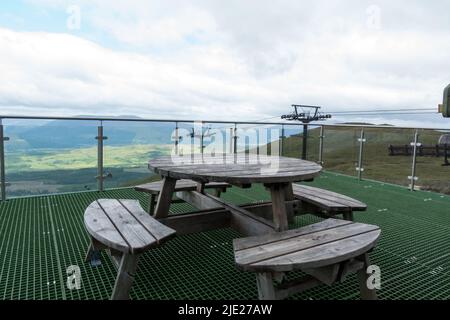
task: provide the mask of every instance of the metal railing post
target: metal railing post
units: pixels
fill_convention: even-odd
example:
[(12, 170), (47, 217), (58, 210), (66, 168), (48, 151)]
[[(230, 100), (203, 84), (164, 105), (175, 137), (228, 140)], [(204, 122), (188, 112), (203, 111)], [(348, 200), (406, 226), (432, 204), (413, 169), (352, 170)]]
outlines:
[(419, 147), (422, 145), (418, 142), (419, 134), (417, 129), (415, 132), (414, 138), (414, 142), (411, 143), (411, 146), (413, 146), (412, 163), (411, 174), (412, 175), (407, 178), (410, 179), (410, 190), (414, 192), (415, 186), (415, 182), (419, 179), (416, 175), (416, 165), (417, 151), (417, 147)]
[(365, 136), (364, 127), (361, 128), (360, 138), (358, 139), (359, 143), (359, 151), (358, 166), (356, 169), (358, 172), (358, 179), (361, 180), (362, 178), (362, 174), (364, 170), (363, 165), (363, 160), (364, 144), (366, 141)]
[(104, 191), (104, 182), (105, 178), (103, 164), (104, 166), (104, 151), (103, 153), (104, 144), (103, 142), (108, 138), (104, 136), (103, 131), (103, 124), (101, 120), (100, 122), (100, 126), (98, 126), (98, 134), (95, 139), (97, 140), (97, 178), (96, 176), (98, 183), (98, 191)]
[(260, 153), (260, 129), (257, 129), (256, 132), (256, 154), (259, 155)]
[(203, 154), (204, 150), (204, 128), (203, 130), (204, 124), (202, 120), (201, 124), (200, 133), (200, 153)]
[(234, 127), (233, 140), (233, 153), (236, 154), (237, 154), (237, 138), (238, 140), (237, 133), (237, 125), (236, 123)]
[(192, 131), (190, 135), (190, 143), (191, 149), (190, 147), (191, 159), (193, 162), (195, 151), (195, 122), (193, 122), (192, 129)]
[(4, 129), (2, 121), (2, 119), (0, 119), (0, 179), (1, 199), (2, 201), (6, 201), (6, 190), (7, 182), (6, 184), (5, 163), (5, 150), (4, 143), (5, 141), (9, 141), (9, 138), (4, 136)]
[(285, 136), (285, 132), (284, 125), (282, 125), (281, 128), (281, 134), (279, 148), (279, 155), (282, 156), (283, 156), (283, 146), (284, 148), (283, 144)]
[(323, 156), (324, 136), (324, 126), (321, 126), (320, 130), (319, 143), (319, 161), (318, 161), (320, 165), (324, 165)]
[[(444, 144), (444, 164), (441, 166), (449, 166), (450, 164), (448, 160), (448, 144)], [(439, 155), (439, 150), (437, 154)]]
[(178, 122), (175, 122), (176, 127), (175, 130), (175, 154), (178, 155), (179, 153), (179, 140), (180, 138), (179, 133)]
[(305, 160), (306, 160), (307, 156), (307, 144), (308, 130), (308, 126), (307, 124), (303, 124), (303, 137), (302, 154), (302, 159)]

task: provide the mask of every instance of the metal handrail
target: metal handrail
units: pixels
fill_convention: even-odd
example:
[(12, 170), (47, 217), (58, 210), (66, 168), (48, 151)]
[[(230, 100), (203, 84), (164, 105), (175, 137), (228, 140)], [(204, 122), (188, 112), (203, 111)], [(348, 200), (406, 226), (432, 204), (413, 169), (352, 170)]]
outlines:
[[(0, 119), (25, 120), (62, 120), (85, 121), (108, 121), (121, 122), (157, 122), (176, 123), (174, 122), (183, 123), (191, 123), (195, 122), (200, 123), (242, 125), (285, 125), (300, 126), (304, 124), (300, 123), (295, 123), (287, 121), (285, 122), (272, 122), (250, 121), (238, 121), (218, 120), (172, 119), (137, 118), (102, 117), (75, 117), (53, 116), (32, 116), (10, 115), (0, 115)], [(446, 131), (450, 130), (450, 127), (446, 128), (428, 127), (402, 126), (376, 125), (366, 124), (354, 124), (338, 123), (334, 124), (319, 122), (311, 122), (308, 126), (314, 126), (318, 127), (322, 126), (327, 127), (332, 127), (379, 128), (391, 129), (432, 130)]]
[[(103, 167), (103, 138), (103, 123), (106, 122), (155, 122), (174, 123), (176, 128), (176, 135), (178, 136), (178, 123), (225, 124), (230, 124), (230, 153), (237, 153), (237, 125), (282, 126), (282, 137), (284, 137), (284, 126), (302, 126), (305, 124), (286, 121), (282, 122), (242, 121), (212, 120), (165, 119), (134, 118), (114, 117), (98, 117), (92, 116), (75, 117), (53, 116), (34, 116), (12, 115), (0, 115), (0, 198), (2, 201), (6, 200), (6, 187), (8, 183), (5, 178), (5, 165), (4, 142), (10, 140), (4, 134), (4, 125), (3, 120), (58, 120), (81, 121), (99, 121), (100, 125), (98, 127), (99, 133), (97, 137), (98, 141), (98, 190), (103, 191), (103, 180), (109, 176), (104, 176)], [(358, 176), (361, 180), (363, 170), (362, 166), (364, 134), (364, 130), (370, 129), (415, 130), (415, 140), (414, 145), (417, 145), (418, 134), (418, 130), (446, 131), (450, 131), (450, 128), (415, 127), (401, 126), (377, 125), (372, 125), (365, 123), (340, 123), (334, 124), (319, 122), (311, 122), (306, 126), (316, 127), (320, 127), (319, 163), (323, 164), (324, 160), (323, 154), (324, 132), (326, 128), (361, 128), (360, 149), (358, 160)], [(412, 164), (411, 189), (413, 192), (415, 177), (416, 152), (414, 152)], [(281, 141), (279, 153), (283, 155), (283, 144)], [(259, 139), (258, 141), (257, 151), (259, 154)], [(175, 143), (178, 148), (178, 137)], [(306, 158), (305, 153), (302, 157)], [(305, 140), (303, 145), (306, 146)]]

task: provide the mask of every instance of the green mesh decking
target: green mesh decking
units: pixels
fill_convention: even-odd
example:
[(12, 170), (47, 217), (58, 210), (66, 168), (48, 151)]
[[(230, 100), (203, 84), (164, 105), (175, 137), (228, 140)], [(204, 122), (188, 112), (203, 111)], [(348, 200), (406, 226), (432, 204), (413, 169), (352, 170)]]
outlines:
[[(116, 272), (108, 257), (103, 253), (101, 267), (92, 267), (83, 261), (88, 242), (88, 237), (83, 224), (83, 213), (88, 204), (99, 197), (140, 199), (145, 208), (147, 204), (147, 196), (127, 188), (100, 193), (92, 192), (18, 199), (14, 199), (0, 205), (0, 299), (108, 299), (112, 290)], [(380, 299), (450, 299), (450, 197), (428, 192), (410, 192), (403, 188), (372, 181), (359, 182), (355, 178), (328, 173), (324, 173), (311, 184), (354, 197), (368, 204), (369, 211), (354, 214), (357, 221), (379, 225), (382, 229), (382, 237), (377, 248), (371, 255), (371, 262), (381, 267), (382, 287), (378, 292)], [(131, 293), (132, 299), (255, 299), (257, 294), (254, 274), (241, 272), (233, 266), (232, 240), (240, 235), (232, 229), (221, 229), (213, 231), (177, 237), (162, 247), (146, 253), (141, 260), (136, 280)], [(358, 285), (355, 276), (351, 276), (346, 282), (330, 287), (324, 285), (292, 297), (296, 299), (359, 299)], [(256, 186), (248, 190), (232, 188), (223, 197), (238, 204), (268, 199), (268, 195), (262, 187)], [(81, 268), (82, 282), (81, 290), (69, 290), (66, 285), (67, 278), (66, 269), (71, 265), (77, 265)], [(297, 218), (295, 227), (320, 221), (315, 217), (308, 215)], [(193, 208), (186, 204), (175, 204), (170, 208), (173, 214), (189, 211)]]

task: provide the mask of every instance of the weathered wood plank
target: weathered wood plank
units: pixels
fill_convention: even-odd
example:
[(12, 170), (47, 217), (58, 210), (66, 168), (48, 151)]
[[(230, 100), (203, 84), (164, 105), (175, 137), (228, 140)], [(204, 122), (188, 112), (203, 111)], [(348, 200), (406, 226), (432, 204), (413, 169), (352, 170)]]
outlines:
[(270, 221), (256, 215), (238, 206), (233, 205), (228, 203), (221, 199), (211, 195), (205, 194), (204, 196), (209, 198), (214, 201), (219, 205), (220, 205), (231, 213), (231, 219), (230, 223), (231, 227), (235, 229), (242, 234), (246, 236), (266, 234), (269, 233), (274, 232), (274, 224)]
[(115, 226), (96, 201), (89, 205), (85, 212), (84, 217), (84, 223), (87, 230), (91, 236), (101, 243), (107, 245), (107, 246), (124, 252), (129, 250), (129, 245), (124, 239), (122, 235), (118, 233)]
[(313, 164), (311, 162), (294, 158), (264, 155), (253, 155), (231, 154), (218, 154), (214, 156), (210, 156), (198, 154), (192, 156), (168, 156), (156, 158), (149, 161), (149, 165), (154, 166), (169, 166), (176, 167), (190, 165), (197, 165), (210, 164), (219, 165), (234, 164), (257, 163), (274, 163), (274, 162), (282, 164), (287, 163), (296, 163)]
[(296, 198), (312, 203), (323, 208), (328, 211), (363, 211), (367, 209), (367, 205), (359, 201), (343, 195), (337, 193), (322, 189), (301, 185), (295, 185), (294, 183), (293, 188), (294, 194)]
[(111, 300), (129, 300), (129, 292), (131, 289), (134, 279), (136, 270), (138, 265), (139, 255), (131, 255), (124, 253), (119, 266), (118, 273), (113, 290), (111, 297)]
[(244, 236), (251, 236), (267, 234), (276, 232), (274, 228), (266, 224), (254, 219), (247, 215), (245, 215), (240, 212), (234, 210), (230, 210), (231, 214), (230, 226)]
[(256, 276), (259, 300), (275, 300), (276, 298), (276, 291), (273, 282), (273, 278), (271, 273), (258, 273)]
[(158, 220), (160, 222), (176, 231), (178, 235), (181, 235), (194, 233), (207, 231), (217, 229), (226, 228), (230, 226), (231, 213), (228, 210), (221, 210), (202, 212), (171, 216)]
[[(289, 174), (293, 173), (297, 175), (306, 174), (318, 171), (315, 167), (296, 166), (282, 167), (276, 167), (272, 168), (263, 166), (257, 166), (247, 167), (240, 169), (236, 169), (232, 164), (229, 167), (218, 170), (214, 168), (202, 169), (197, 169), (188, 167), (179, 169), (175, 172), (172, 168), (168, 169), (162, 167), (156, 170), (164, 176), (169, 175), (175, 178), (189, 176), (193, 176), (190, 179), (196, 180), (196, 176), (213, 179), (215, 177), (237, 177), (241, 178), (255, 176), (259, 178), (275, 176), (279, 174)], [(183, 180), (188, 178), (179, 178)]]
[[(158, 195), (163, 185), (163, 180), (157, 181), (140, 185), (135, 186), (134, 188), (136, 191), (149, 193)], [(174, 190), (175, 192), (180, 191), (191, 191), (196, 190), (197, 184), (195, 181), (188, 179), (183, 179), (181, 180), (177, 180), (176, 185)], [(205, 189), (219, 189), (223, 190), (227, 188), (231, 187), (231, 185), (226, 183), (218, 182), (213, 182), (205, 184)]]
[(91, 204), (85, 211), (84, 219), (86, 227), (91, 236), (104, 246), (121, 252), (130, 253), (141, 252), (151, 247), (159, 244), (175, 235), (175, 231), (163, 225), (148, 215), (140, 206), (138, 200), (133, 200), (99, 199)]
[(367, 272), (367, 268), (370, 264), (369, 258), (366, 252), (359, 258), (361, 259), (363, 263), (363, 267), (358, 271), (358, 277), (361, 296), (362, 301), (363, 300), (377, 300), (377, 296), (376, 291), (373, 287), (372, 289), (368, 288), (367, 283), (369, 276)]
[(368, 251), (375, 246), (377, 240), (380, 234), (380, 230), (374, 230), (366, 233), (342, 239), (329, 243), (284, 255), (245, 266), (242, 268), (249, 270), (265, 270), (269, 269), (273, 271), (282, 272), (290, 271), (302, 268), (306, 269), (311, 268), (316, 268), (335, 263), (345, 261), (353, 257), (358, 256)]
[(214, 209), (223, 208), (223, 206), (205, 195), (195, 191), (181, 191), (176, 193), (176, 196), (186, 202), (190, 204), (196, 208), (200, 210), (207, 210)]
[(258, 203), (249, 205), (241, 206), (247, 210), (255, 215), (263, 218), (269, 221), (273, 221), (272, 207), (272, 203), (270, 202), (266, 202), (262, 203)]
[(293, 170), (298, 169), (298, 170), (315, 168), (318, 166), (313, 163), (308, 164), (302, 163), (277, 163), (276, 165), (272, 164), (258, 163), (239, 163), (217, 164), (210, 164), (206, 163), (193, 165), (188, 164), (181, 166), (168, 166), (162, 165), (157, 168), (168, 171), (189, 170), (195, 171), (201, 173), (211, 173), (213, 168), (215, 173), (221, 173), (232, 172), (237, 175), (253, 170), (260, 169), (262, 168), (266, 170), (273, 169), (289, 169)]
[(223, 207), (231, 212), (238, 212), (243, 215), (247, 216), (252, 219), (256, 221), (266, 225), (270, 227), (270, 228), (274, 228), (274, 224), (270, 221), (258, 216), (243, 208), (227, 202), (224, 200), (208, 194), (203, 195), (205, 196), (216, 202), (218, 204), (223, 206)]
[(313, 277), (309, 276), (305, 276), (298, 279), (295, 279), (284, 283), (277, 287), (276, 292), (276, 299), (279, 300), (287, 298), (291, 295), (305, 291), (315, 287), (321, 284), (321, 281)]
[(146, 249), (153, 244), (157, 242), (156, 238), (151, 234), (148, 231), (136, 218), (132, 216), (128, 210), (126, 210), (118, 200), (110, 199), (100, 199), (96, 201), (104, 211), (106, 215), (110, 218), (116, 229), (116, 232), (120, 233), (124, 239), (129, 245), (131, 253), (142, 251)]
[(281, 241), (305, 235), (311, 234), (316, 232), (328, 230), (334, 228), (341, 226), (350, 224), (352, 222), (336, 219), (329, 219), (313, 224), (301, 228), (289, 230), (287, 231), (263, 236), (251, 237), (236, 239), (233, 242), (234, 251), (238, 251), (255, 247), (260, 245), (263, 243), (269, 244), (269, 243)]
[(166, 176), (163, 180), (163, 184), (161, 190), (159, 194), (157, 203), (154, 216), (156, 218), (162, 218), (166, 217), (169, 213), (170, 206), (172, 198), (176, 183), (176, 179), (171, 178)]
[(294, 221), (294, 217), (298, 210), (297, 203), (292, 201), (295, 200), (295, 199), (293, 191), (292, 183), (289, 183), (285, 188), (286, 214), (287, 212), (288, 223), (293, 223)]
[(122, 204), (123, 207), (127, 209), (132, 216), (155, 238), (156, 244), (160, 244), (164, 241), (168, 240), (175, 235), (176, 231), (162, 224), (147, 214), (142, 208), (137, 200), (118, 200), (118, 202)]
[(273, 184), (269, 186), (271, 195), (273, 212), (273, 217), (276, 231), (284, 231), (288, 229), (288, 220), (285, 200), (286, 190), (287, 186)]
[(263, 243), (258, 246), (238, 251), (235, 253), (236, 261), (242, 264), (253, 264), (274, 258), (281, 257), (300, 252), (319, 246), (322, 247), (326, 244), (332, 244), (342, 239), (352, 238), (356, 239), (358, 235), (363, 235), (375, 230), (378, 231), (379, 227), (371, 225), (355, 223), (347, 224), (335, 228), (324, 230), (279, 241), (272, 241), (269, 243)]
[[(321, 169), (319, 165), (306, 161), (290, 158), (266, 156), (268, 157), (256, 157), (252, 155), (236, 157), (222, 156), (212, 157), (203, 157), (198, 159), (194, 158), (194, 162), (187, 161), (181, 163), (176, 161), (171, 157), (160, 158), (149, 161), (149, 168), (162, 175), (178, 179), (190, 179), (200, 182), (225, 182), (233, 184), (270, 183), (269, 182), (277, 183), (306, 180), (311, 179), (318, 175)], [(231, 162), (223, 163), (224, 159)]]

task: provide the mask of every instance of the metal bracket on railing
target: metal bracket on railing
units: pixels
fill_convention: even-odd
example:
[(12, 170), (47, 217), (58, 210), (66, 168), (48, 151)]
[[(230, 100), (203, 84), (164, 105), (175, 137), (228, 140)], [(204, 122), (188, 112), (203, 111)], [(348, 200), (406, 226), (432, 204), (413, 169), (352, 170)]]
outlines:
[(357, 167), (356, 170), (356, 171), (360, 172), (364, 172), (364, 170), (366, 169)]
[(411, 180), (418, 181), (419, 179), (419, 177), (415, 176), (414, 177), (410, 176), (408, 176), (408, 179)]
[(112, 173), (109, 172), (101, 176), (97, 176), (94, 178), (98, 180), (99, 179), (105, 180), (103, 179), (111, 178), (113, 177)]

